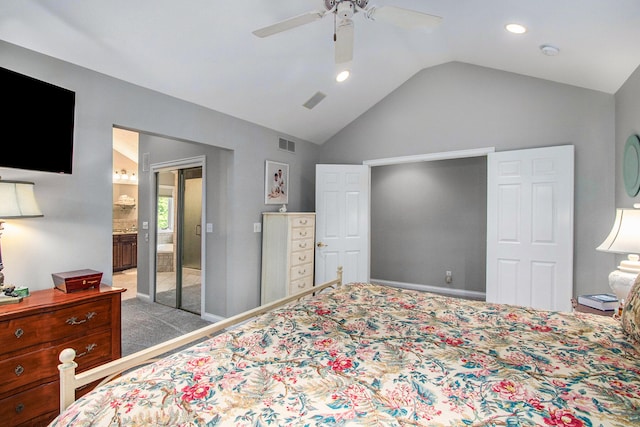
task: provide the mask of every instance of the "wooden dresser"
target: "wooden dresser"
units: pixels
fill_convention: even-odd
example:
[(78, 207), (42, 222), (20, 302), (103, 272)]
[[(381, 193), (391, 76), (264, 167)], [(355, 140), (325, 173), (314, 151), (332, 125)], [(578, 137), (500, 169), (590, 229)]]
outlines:
[(262, 304), (308, 289), (314, 285), (314, 277), (315, 213), (285, 213), (265, 212), (263, 216), (262, 233), (262, 266), (261, 299)]
[[(121, 357), (121, 294), (125, 289), (102, 285), (99, 289), (91, 289), (67, 293), (54, 289), (33, 291), (19, 303), (0, 306), (0, 424), (7, 426), (46, 426), (59, 412), (58, 354), (65, 348), (75, 348), (79, 372)], [(77, 392), (78, 396), (87, 392), (92, 387)]]

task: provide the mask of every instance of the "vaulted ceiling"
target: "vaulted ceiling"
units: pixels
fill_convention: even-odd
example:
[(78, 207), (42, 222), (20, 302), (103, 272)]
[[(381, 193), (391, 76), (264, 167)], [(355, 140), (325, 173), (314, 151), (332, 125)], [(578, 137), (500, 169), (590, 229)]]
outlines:
[[(334, 20), (332, 14), (296, 28), (263, 38), (253, 35), (254, 30), (312, 11), (325, 11), (325, 0), (134, 0), (93, 0), (71, 1), (49, 0), (5, 0), (0, 3), (0, 39), (270, 128), (289, 136), (321, 144), (424, 68), (452, 61), (465, 62), (614, 94), (640, 63), (640, 0), (384, 0), (370, 1), (367, 6), (395, 6), (442, 17), (441, 24), (431, 31), (402, 28), (385, 22), (367, 20), (364, 11), (354, 13), (354, 51), (350, 78), (341, 84), (334, 81)], [(528, 27), (527, 33), (516, 35), (505, 31), (504, 25), (512, 21)], [(302, 105), (319, 91), (327, 96), (311, 110)], [(539, 47), (546, 44), (556, 47), (560, 52), (554, 56), (544, 55)]]

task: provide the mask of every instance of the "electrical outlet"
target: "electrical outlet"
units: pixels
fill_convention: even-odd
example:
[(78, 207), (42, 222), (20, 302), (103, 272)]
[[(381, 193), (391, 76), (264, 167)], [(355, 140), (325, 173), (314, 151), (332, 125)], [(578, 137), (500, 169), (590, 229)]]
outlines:
[(446, 271), (445, 276), (445, 280), (448, 284), (452, 283), (452, 271)]

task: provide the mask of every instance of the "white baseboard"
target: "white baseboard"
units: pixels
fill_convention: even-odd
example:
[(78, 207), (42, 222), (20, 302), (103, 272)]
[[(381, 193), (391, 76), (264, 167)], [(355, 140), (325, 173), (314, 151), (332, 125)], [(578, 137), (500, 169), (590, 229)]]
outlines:
[[(215, 323), (227, 319), (224, 317), (207, 313), (203, 313), (205, 314), (200, 315), (202, 319), (210, 322)], [(137, 293), (136, 296), (139, 300), (149, 303), (153, 303), (154, 302), (148, 294)]]
[(486, 293), (482, 292), (464, 290), (460, 289), (454, 289), (428, 285), (421, 284), (417, 284), (376, 279), (370, 279), (370, 282), (373, 283), (395, 287), (420, 291), (424, 291), (462, 298), (485, 301), (486, 299)]

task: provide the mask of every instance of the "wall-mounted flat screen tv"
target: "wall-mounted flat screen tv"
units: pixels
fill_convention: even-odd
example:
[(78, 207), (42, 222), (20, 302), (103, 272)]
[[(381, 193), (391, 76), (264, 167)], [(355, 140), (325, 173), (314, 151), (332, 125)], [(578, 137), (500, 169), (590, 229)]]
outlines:
[(4, 68), (0, 67), (0, 89), (2, 93), (1, 99), (4, 107), (0, 113), (0, 126), (2, 137), (2, 152), (0, 156), (0, 167), (5, 167), (68, 174), (72, 174), (73, 164), (74, 127), (75, 92)]

